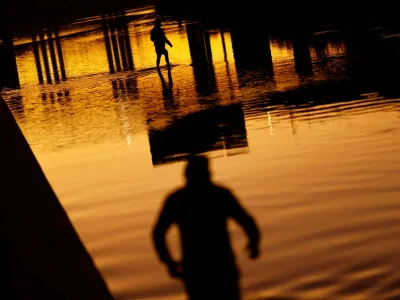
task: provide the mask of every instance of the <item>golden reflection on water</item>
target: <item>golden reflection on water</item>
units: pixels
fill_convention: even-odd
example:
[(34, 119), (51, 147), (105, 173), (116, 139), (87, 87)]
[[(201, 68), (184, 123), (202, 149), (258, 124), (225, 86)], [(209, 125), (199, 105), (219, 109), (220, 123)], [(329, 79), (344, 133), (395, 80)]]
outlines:
[[(308, 88), (347, 77), (346, 47), (343, 42), (326, 39), (326, 44), (296, 45), (290, 40), (272, 38), (262, 53), (271, 53), (272, 63), (260, 68), (251, 63), (264, 60), (256, 53), (240, 56), (251, 46), (238, 44), (235, 53), (230, 30), (211, 30), (200, 34), (206, 47), (197, 47), (191, 27), (180, 28), (175, 24), (166, 24), (164, 28), (174, 47), (168, 49), (172, 66), (172, 82), (166, 69), (162, 69), (162, 79), (155, 70), (155, 53), (150, 39), (151, 19), (133, 19), (139, 12), (127, 13), (127, 25), (134, 69), (121, 72), (110, 72), (102, 21), (95, 18), (59, 29), (67, 79), (57, 84), (39, 84), (32, 44), (22, 39), (17, 47), (17, 61), (21, 89), (4, 93), (6, 100), (56, 192), (115, 295), (117, 299), (165, 299), (167, 293), (174, 299), (182, 298), (183, 291), (179, 283), (170, 280), (157, 261), (150, 244), (149, 231), (162, 198), (173, 187), (181, 182), (182, 163), (167, 164), (160, 168), (153, 168), (169, 161), (166, 154), (182, 154), (191, 135), (172, 126), (200, 111), (207, 111), (204, 123), (215, 121), (212, 112), (221, 109), (217, 125), (217, 141), (210, 148), (216, 180), (231, 186), (258, 220), (265, 235), (262, 260), (254, 264), (247, 261), (240, 251), (245, 242), (236, 228), (233, 233), (234, 243), (244, 274), (244, 295), (301, 299), (350, 299), (352, 294), (343, 287), (375, 269), (368, 265), (351, 272), (346, 267), (376, 260), (377, 268), (388, 268), (386, 275), (398, 267), (398, 249), (399, 150), (399, 119), (398, 100), (383, 97), (378, 93), (354, 96), (346, 90), (337, 93), (337, 85), (328, 85), (320, 95), (302, 92)], [(332, 278), (327, 289), (314, 288), (316, 278)], [(50, 76), (54, 77), (50, 59)], [(388, 275), (385, 280), (390, 283), (393, 278)], [(367, 299), (377, 299), (373, 293)]]

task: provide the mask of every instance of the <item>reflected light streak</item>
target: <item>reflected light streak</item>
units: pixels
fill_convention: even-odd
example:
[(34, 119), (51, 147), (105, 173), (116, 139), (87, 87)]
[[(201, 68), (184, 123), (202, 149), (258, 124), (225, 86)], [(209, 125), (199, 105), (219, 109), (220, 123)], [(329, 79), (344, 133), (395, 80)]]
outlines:
[(269, 134), (269, 135), (273, 136), (271, 135), (274, 135), (274, 131), (272, 123), (272, 119), (269, 110), (267, 113), (268, 118)]

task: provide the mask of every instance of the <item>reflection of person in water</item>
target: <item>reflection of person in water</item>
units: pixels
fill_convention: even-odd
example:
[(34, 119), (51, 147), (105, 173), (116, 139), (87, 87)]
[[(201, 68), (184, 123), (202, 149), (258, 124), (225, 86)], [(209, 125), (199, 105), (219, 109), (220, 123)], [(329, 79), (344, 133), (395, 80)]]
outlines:
[[(249, 239), (248, 248), (250, 258), (255, 260), (259, 255), (259, 232), (253, 218), (248, 214), (229, 190), (216, 185), (211, 181), (207, 158), (202, 156), (193, 156), (188, 161), (185, 174), (187, 179), (187, 184), (168, 196), (163, 206), (158, 220), (153, 231), (153, 238), (160, 260), (167, 265), (170, 276), (183, 279), (190, 300), (203, 299), (217, 299), (236, 300), (240, 299), (239, 282), (239, 272), (236, 265), (227, 227), (227, 219), (232, 218), (243, 228)], [(182, 262), (177, 262), (172, 258), (166, 244), (166, 234), (170, 226), (175, 223), (179, 227), (182, 251)]]
[(170, 47), (174, 47), (171, 43), (167, 38), (162, 28), (161, 27), (161, 21), (160, 19), (156, 19), (154, 28), (152, 29), (151, 34), (151, 41), (153, 41), (155, 47), (156, 55), (157, 53), (157, 58), (156, 65), (157, 63), (157, 68), (159, 68), (161, 56), (164, 54), (168, 69), (170, 69), (170, 66), (168, 52), (165, 46), (166, 42)]
[(172, 77), (171, 72), (172, 71), (168, 70), (168, 85), (166, 82), (163, 75), (160, 70), (158, 70), (158, 74), (160, 78), (162, 86), (162, 92), (164, 101), (165, 100), (173, 100), (173, 91), (172, 89), (173, 85), (173, 81)]

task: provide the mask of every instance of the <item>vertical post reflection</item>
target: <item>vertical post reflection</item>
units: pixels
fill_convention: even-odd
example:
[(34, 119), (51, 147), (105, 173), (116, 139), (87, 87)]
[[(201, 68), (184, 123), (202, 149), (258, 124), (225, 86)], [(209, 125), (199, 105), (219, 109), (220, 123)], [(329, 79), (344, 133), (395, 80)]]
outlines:
[(61, 37), (60, 39), (59, 33), (57, 29), (54, 30), (58, 57), (60, 66), (61, 76), (63, 81), (66, 81), (66, 74), (64, 58), (62, 50), (61, 41)]
[(47, 83), (51, 84), (52, 82), (50, 70), (49, 61), (47, 53), (47, 49), (45, 39), (43, 30), (39, 32), (40, 39), (41, 49), (43, 60), (45, 71), (47, 82)]
[(14, 50), (13, 37), (6, 34), (1, 37), (3, 42), (0, 45), (0, 91), (3, 86), (11, 88), (19, 88), (20, 86), (16, 58)]
[(122, 19), (121, 26), (123, 34), (125, 44), (127, 59), (128, 64), (128, 68), (129, 70), (133, 70), (134, 69), (133, 54), (131, 46), (131, 42), (129, 34), (128, 26), (127, 25), (127, 21), (125, 16), (125, 12), (123, 12), (122, 15)]
[(117, 37), (118, 33), (115, 26), (115, 19), (113, 18), (109, 18), (108, 20), (110, 31), (111, 40), (113, 52), (114, 55), (113, 56), (115, 63), (116, 71), (119, 72), (122, 70), (121, 66), (121, 62), (119, 52), (118, 41)]
[(57, 83), (59, 83), (60, 79), (58, 71), (58, 67), (56, 55), (52, 33), (51, 29), (47, 29), (47, 35), (49, 48), (50, 52), (50, 56), (52, 65), (53, 72), (56, 84)]
[(117, 16), (113, 13), (113, 19), (116, 30), (117, 37), (118, 39), (118, 43), (122, 65), (123, 70), (127, 70), (128, 68), (127, 56), (125, 42), (125, 38), (122, 27), (122, 24), (124, 21), (122, 16)]
[(309, 40), (308, 36), (302, 35), (296, 35), (293, 39), (293, 47), (295, 66), (296, 71), (299, 75), (303, 76), (307, 76), (312, 74), (312, 61), (309, 48)]
[[(53, 74), (55, 83), (59, 83), (61, 78), (62, 81), (66, 81), (67, 77), (66, 74), (64, 58), (62, 49), (61, 40), (59, 33), (57, 29), (48, 28), (46, 29), (47, 37), (46, 41), (44, 30), (39, 31), (39, 41), (37, 41), (37, 34), (33, 31), (31, 35), (33, 51), (35, 60), (36, 67), (38, 75), (38, 79), (40, 84), (44, 84), (42, 64), (41, 61), (40, 53), (41, 51), (46, 79), (47, 83), (51, 84), (53, 82), (52, 75), (50, 68), (50, 61)], [(50, 55), (50, 60), (49, 59), (47, 51), (48, 47)], [(40, 49), (38, 48), (40, 43)]]
[(112, 52), (111, 43), (111, 39), (109, 27), (106, 14), (105, 16), (104, 14), (102, 17), (103, 28), (103, 32), (105, 47), (107, 58), (108, 63), (109, 65), (109, 69), (111, 74), (115, 72), (114, 63)]
[[(245, 86), (249, 79), (252, 80), (256, 76), (263, 80), (274, 75), (271, 49), (268, 35), (261, 32), (244, 31), (242, 28), (231, 28), (231, 39), (234, 56), (238, 79), (241, 86)], [(256, 72), (251, 72), (251, 79), (249, 77), (249, 71), (258, 71)]]
[(186, 27), (187, 35), (192, 62), (193, 69), (196, 82), (196, 90), (199, 95), (209, 95), (213, 93), (217, 92), (216, 82), (214, 68), (212, 62), (211, 46), (210, 41), (210, 37), (208, 33), (204, 31), (201, 25), (197, 23), (193, 24), (187, 24)]
[(133, 55), (131, 45), (125, 12), (119, 14), (103, 15), (102, 18), (103, 33), (106, 53), (109, 66), (110, 73), (125, 71), (134, 69)]
[(273, 68), (272, 56), (269, 38), (266, 34), (258, 32), (252, 32), (244, 31), (239, 28), (232, 28), (231, 33), (231, 38), (235, 61), (239, 68), (263, 68), (271, 72)]
[(32, 44), (35, 61), (36, 67), (37, 72), (38, 76), (39, 83), (42, 84), (44, 83), (43, 76), (42, 68), (41, 64), (39, 51), (38, 44), (36, 38), (36, 33), (34, 32), (31, 34), (32, 38)]

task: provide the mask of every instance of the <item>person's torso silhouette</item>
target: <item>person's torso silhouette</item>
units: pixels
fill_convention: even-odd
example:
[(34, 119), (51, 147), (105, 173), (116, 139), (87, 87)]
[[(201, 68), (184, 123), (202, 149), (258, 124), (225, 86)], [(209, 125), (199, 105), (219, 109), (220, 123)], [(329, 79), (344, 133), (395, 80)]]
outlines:
[[(184, 280), (186, 289), (191, 300), (196, 299), (240, 299), (239, 286), (239, 274), (230, 242), (227, 224), (228, 218), (233, 218), (243, 227), (249, 238), (250, 256), (255, 259), (258, 255), (259, 233), (254, 221), (229, 190), (218, 186), (212, 183), (209, 178), (208, 163), (206, 157), (196, 156), (189, 160), (186, 175), (188, 180), (187, 185), (169, 195), (165, 202), (153, 232), (153, 236), (156, 248), (162, 262), (167, 264), (171, 276), (180, 277)], [(165, 242), (165, 234), (169, 228), (174, 223), (178, 226), (180, 233), (182, 253), (182, 259), (180, 266), (172, 259)]]

